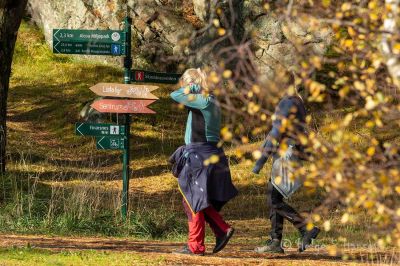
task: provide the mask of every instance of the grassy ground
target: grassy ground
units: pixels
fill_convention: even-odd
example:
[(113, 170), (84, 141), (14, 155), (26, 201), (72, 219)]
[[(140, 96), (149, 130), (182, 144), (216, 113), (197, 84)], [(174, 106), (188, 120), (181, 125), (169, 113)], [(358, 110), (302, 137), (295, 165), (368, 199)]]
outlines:
[(156, 265), (161, 263), (165, 260), (162, 256), (153, 259), (129, 253), (121, 253), (90, 251), (67, 251), (57, 252), (38, 250), (27, 248), (16, 248), (12, 249), (4, 249), (0, 250), (1, 261), (0, 261), (1, 265)]
[[(154, 93), (161, 99), (151, 106), (157, 115), (139, 115), (133, 117), (131, 146), (130, 217), (127, 223), (120, 219), (121, 163), (121, 152), (96, 151), (95, 142), (91, 137), (79, 137), (74, 135), (74, 123), (80, 120), (79, 113), (85, 104), (96, 97), (88, 88), (98, 82), (122, 82), (122, 72), (119, 68), (100, 63), (91, 63), (86, 59), (75, 59), (65, 56), (52, 54), (39, 31), (24, 22), (20, 31), (15, 53), (8, 107), (8, 153), (9, 159), (8, 174), (0, 180), (0, 233), (22, 233), (26, 234), (112, 236), (139, 239), (163, 239), (183, 242), (186, 237), (186, 222), (181, 205), (181, 197), (177, 189), (176, 179), (171, 174), (167, 159), (177, 146), (182, 144), (185, 118), (184, 111), (178, 109), (167, 96), (175, 88), (164, 85)], [(268, 224), (265, 203), (265, 185), (269, 169), (265, 169), (260, 176), (250, 174), (251, 163), (230, 161), (234, 183), (241, 193), (224, 208), (223, 215), (238, 229), (233, 243), (255, 245), (262, 243), (267, 237)], [(102, 264), (110, 264), (116, 255), (89, 252), (61, 253), (55, 259), (53, 253), (26, 249), (10, 249), (1, 251), (5, 259), (5, 264), (17, 264), (21, 253), (41, 264), (54, 259), (54, 265), (59, 258), (65, 264), (98, 264), (97, 258)], [(360, 217), (365, 223), (343, 226), (339, 222), (341, 210), (334, 207), (326, 217), (337, 223), (330, 232), (321, 234), (318, 244), (335, 244), (338, 236), (343, 236), (355, 244), (369, 241), (369, 217)], [(309, 211), (322, 200), (321, 193), (309, 194), (302, 190), (289, 202), (303, 212)], [(121, 260), (131, 264), (149, 259), (153, 262), (162, 261), (162, 257), (144, 258), (122, 254)], [(285, 225), (285, 237), (294, 247), (298, 235), (291, 226)], [(227, 154), (233, 155), (235, 147), (225, 146)], [(332, 116), (320, 116), (322, 123), (328, 123)], [(212, 236), (206, 240), (213, 243)]]
[[(299, 254), (292, 248), (286, 249), (285, 254), (255, 254), (252, 250), (252, 245), (244, 243), (238, 244), (231, 244), (224, 251), (217, 254), (207, 253), (204, 257), (173, 254), (171, 251), (181, 246), (180, 242), (123, 240), (111, 238), (77, 237), (62, 237), (9, 235), (3, 237), (4, 241), (0, 241), (0, 263), (3, 262), (7, 265), (94, 265), (124, 265), (128, 264), (135, 265), (255, 265), (317, 265), (322, 266), (339, 264), (346, 265), (363, 265), (367, 264), (394, 265), (399, 262), (400, 253), (393, 250), (383, 252), (376, 249), (358, 248), (347, 249), (345, 255), (341, 254), (332, 255), (324, 249), (313, 247), (307, 252)], [(15, 245), (11, 248), (6, 246), (7, 242)]]

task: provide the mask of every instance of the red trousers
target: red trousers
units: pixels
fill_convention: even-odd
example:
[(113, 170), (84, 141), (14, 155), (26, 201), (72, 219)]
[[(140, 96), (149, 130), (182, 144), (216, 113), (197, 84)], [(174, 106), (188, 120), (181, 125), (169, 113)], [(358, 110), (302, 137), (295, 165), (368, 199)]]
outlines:
[(195, 214), (192, 211), (184, 199), (183, 201), (184, 209), (188, 217), (189, 233), (188, 246), (190, 250), (194, 253), (205, 253), (204, 237), (205, 239), (205, 222), (207, 222), (212, 230), (216, 237), (223, 237), (226, 233), (230, 227), (223, 219), (219, 213), (213, 206), (209, 206), (209, 207)]

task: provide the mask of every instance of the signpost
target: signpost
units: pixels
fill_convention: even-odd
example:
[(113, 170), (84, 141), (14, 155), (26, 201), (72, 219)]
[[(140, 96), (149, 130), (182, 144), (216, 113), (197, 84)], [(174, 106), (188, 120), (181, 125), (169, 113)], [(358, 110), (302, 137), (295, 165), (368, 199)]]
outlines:
[(124, 56), (124, 84), (108, 83), (100, 83), (90, 88), (97, 95), (108, 97), (127, 98), (131, 99), (103, 99), (94, 102), (91, 106), (100, 112), (115, 113), (122, 113), (125, 117), (125, 125), (120, 125), (108, 124), (76, 123), (75, 128), (75, 134), (83, 136), (96, 136), (96, 148), (104, 150), (123, 150), (123, 184), (121, 214), (125, 220), (127, 216), (129, 188), (130, 136), (130, 127), (131, 119), (130, 114), (135, 114), (156, 113), (147, 107), (157, 99), (151, 92), (157, 89), (157, 86), (145, 85), (130, 85), (131, 82), (156, 83), (176, 84), (182, 74), (153, 72), (141, 70), (132, 70), (131, 43), (131, 26), (132, 22), (131, 18), (126, 17), (124, 21), (124, 30), (93, 30), (53, 29), (53, 53), (68, 54), (75, 54)]
[(126, 40), (124, 31), (100, 30), (82, 30), (60, 29), (53, 29), (53, 53), (72, 54), (104, 55), (109, 55), (118, 56), (126, 54), (126, 46), (125, 44)]
[(180, 78), (182, 74), (171, 73), (167, 73), (153, 72), (142, 70), (134, 70), (136, 69), (132, 70), (132, 79), (130, 79), (134, 82), (153, 83), (157, 83), (174, 84), (178, 83), (179, 79)]
[[(77, 135), (90, 136), (96, 136), (96, 146), (100, 149), (104, 149), (123, 150), (123, 187), (121, 213), (125, 220), (127, 216), (129, 180), (130, 142), (130, 115), (127, 113), (153, 113), (155, 112), (145, 107), (159, 98), (150, 93), (158, 87), (154, 86), (138, 86), (124, 87), (119, 84), (98, 84), (99, 88), (93, 87), (93, 91), (99, 95), (106, 96), (148, 99), (153, 100), (141, 100), (137, 101), (121, 100), (118, 103), (113, 100), (107, 100), (97, 101), (92, 105), (102, 112), (125, 113), (125, 125), (99, 124), (77, 123), (75, 131)], [(124, 83), (130, 83), (130, 74), (132, 66), (131, 49), (131, 18), (125, 17), (125, 30), (92, 30), (70, 29), (53, 29), (53, 53), (66, 54), (107, 55), (118, 56), (124, 55)]]
[(103, 99), (94, 102), (91, 107), (102, 113), (120, 113), (129, 114), (133, 113), (137, 114), (141, 113), (142, 114), (152, 114), (156, 112), (146, 107), (155, 101), (153, 100), (121, 100), (107, 99)]
[(144, 99), (159, 99), (158, 97), (154, 96), (151, 92), (159, 88), (158, 86), (146, 85), (132, 85), (128, 84), (108, 83), (99, 83), (89, 89), (93, 91), (93, 92), (100, 96), (123, 97), (129, 98)]
[(96, 146), (98, 149), (109, 150), (122, 150), (127, 148), (126, 143), (126, 138), (124, 137), (109, 137), (103, 136), (105, 137), (96, 137)]

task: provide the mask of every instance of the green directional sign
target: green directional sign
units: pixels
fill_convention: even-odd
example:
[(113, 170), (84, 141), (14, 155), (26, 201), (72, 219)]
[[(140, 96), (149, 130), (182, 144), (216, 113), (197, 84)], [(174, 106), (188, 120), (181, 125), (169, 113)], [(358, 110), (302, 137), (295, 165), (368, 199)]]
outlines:
[(125, 34), (123, 31), (103, 30), (82, 30), (60, 29), (53, 29), (53, 53), (70, 54), (77, 54), (100, 55), (115, 55), (113, 56), (125, 55)]
[(75, 132), (77, 135), (90, 136), (125, 136), (125, 126), (123, 125), (104, 124), (82, 123), (76, 123), (75, 126)]
[(108, 55), (119, 56), (125, 54), (125, 46), (120, 44), (98, 43), (94, 43), (72, 42), (57, 42), (53, 47), (53, 53), (70, 54), (76, 54), (99, 55)]
[(126, 148), (127, 144), (126, 138), (124, 137), (96, 137), (96, 145), (97, 149), (110, 150), (122, 150)]
[(70, 29), (53, 29), (53, 38), (59, 41), (82, 42), (106, 43), (118, 43), (123, 44), (125, 41), (125, 36), (123, 31), (115, 30), (92, 30)]

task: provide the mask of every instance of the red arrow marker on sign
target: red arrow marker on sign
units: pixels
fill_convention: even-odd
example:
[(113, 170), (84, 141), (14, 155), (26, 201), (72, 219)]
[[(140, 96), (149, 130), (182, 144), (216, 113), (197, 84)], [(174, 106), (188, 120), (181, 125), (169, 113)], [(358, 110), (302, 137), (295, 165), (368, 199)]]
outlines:
[(103, 99), (94, 102), (91, 106), (98, 111), (102, 113), (142, 113), (151, 114), (156, 112), (146, 107), (156, 100), (119, 100), (107, 99)]

